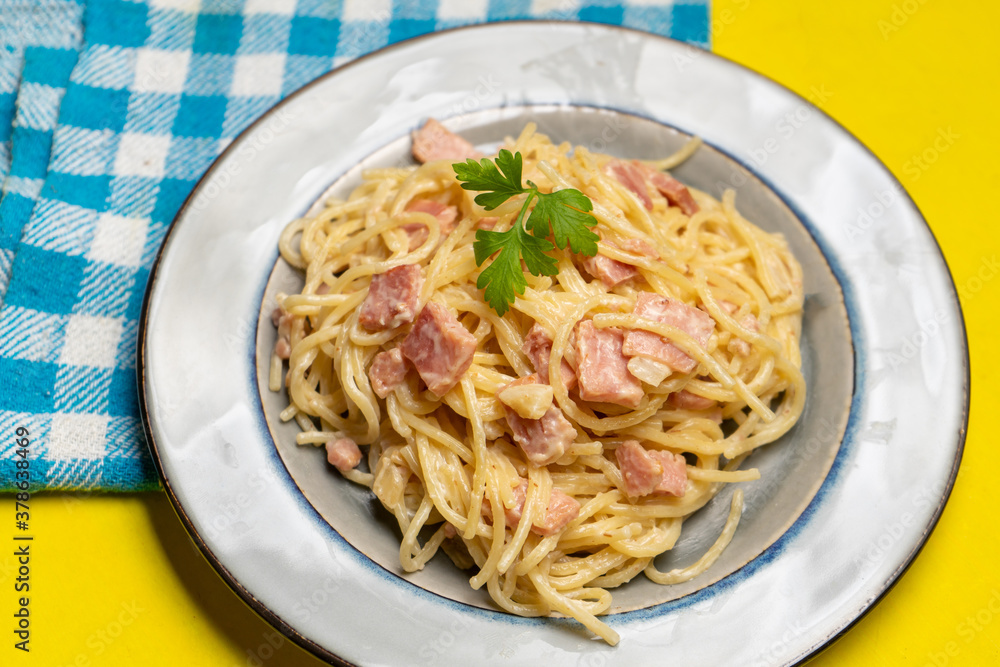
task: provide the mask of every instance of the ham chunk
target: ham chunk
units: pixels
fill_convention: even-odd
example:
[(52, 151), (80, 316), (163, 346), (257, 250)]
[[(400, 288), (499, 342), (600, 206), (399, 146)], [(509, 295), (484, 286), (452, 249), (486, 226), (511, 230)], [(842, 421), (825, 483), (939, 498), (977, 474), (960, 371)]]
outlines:
[(616, 328), (596, 328), (590, 320), (584, 320), (576, 328), (577, 372), (580, 399), (587, 401), (611, 403), (634, 409), (638, 406), (643, 396), (641, 382), (627, 370), (628, 359), (623, 353), (623, 332)]
[(481, 158), (483, 154), (476, 150), (470, 142), (446, 129), (437, 119), (429, 118), (421, 129), (412, 132), (412, 153), (415, 159), (422, 163), (437, 160), (446, 160), (463, 161), (469, 158)]
[[(530, 360), (538, 376), (542, 382), (549, 383), (549, 363), (553, 341), (546, 330), (536, 322), (528, 332), (525, 338), (522, 350)], [(572, 367), (565, 358), (562, 358), (560, 368), (561, 378), (568, 392), (577, 387), (577, 377)]]
[(398, 386), (404, 383), (408, 368), (407, 360), (403, 357), (401, 350), (397, 347), (387, 351), (380, 352), (374, 357), (368, 373), (374, 392), (381, 398), (386, 398)]
[(342, 437), (331, 440), (326, 443), (327, 461), (343, 473), (358, 466), (362, 458), (362, 454), (358, 446), (352, 439), (346, 437)]
[(678, 409), (698, 411), (703, 410), (708, 410), (714, 408), (718, 403), (714, 400), (697, 395), (686, 390), (682, 390), (670, 394), (667, 401), (669, 405)]
[(443, 396), (455, 386), (472, 363), (477, 341), (445, 307), (434, 302), (428, 302), (420, 312), (410, 332), (399, 347), (403, 355), (412, 362), (420, 376), (434, 395)]
[[(530, 531), (542, 536), (548, 536), (556, 534), (564, 529), (568, 524), (579, 516), (580, 503), (560, 489), (552, 487), (544, 518), (534, 520)], [(513, 530), (520, 522), (526, 497), (528, 482), (522, 479), (518, 487), (514, 488), (515, 505), (511, 508), (504, 508), (506, 524)], [(483, 504), (484, 512), (492, 521), (492, 512), (488, 502)]]
[(604, 173), (612, 176), (637, 196), (641, 204), (648, 210), (652, 209), (652, 201), (649, 194), (644, 171), (635, 160), (631, 162), (618, 159), (612, 159), (603, 168)]
[(655, 170), (647, 165), (643, 165), (649, 181), (667, 200), (673, 206), (679, 207), (685, 215), (690, 216), (697, 213), (700, 209), (687, 187), (667, 173)]
[[(715, 328), (715, 321), (707, 314), (700, 310), (673, 299), (642, 291), (638, 296), (634, 314), (648, 320), (673, 326), (686, 332), (704, 348)], [(625, 333), (623, 348), (624, 354), (630, 357), (638, 356), (661, 362), (680, 372), (689, 373), (697, 367), (697, 362), (679, 348), (661, 336), (647, 331), (630, 330)]]
[(592, 276), (601, 280), (604, 285), (610, 289), (639, 275), (638, 269), (630, 264), (624, 263), (601, 254), (590, 257), (585, 257), (582, 261), (583, 268)]
[[(734, 335), (728, 343), (727, 348), (731, 353), (741, 356), (748, 356), (751, 352), (751, 344), (747, 341)], [(742, 327), (752, 332), (759, 332), (760, 328), (759, 323), (754, 315), (751, 313), (743, 317), (739, 322)]]
[(657, 250), (645, 240), (638, 238), (630, 238), (618, 243), (622, 249), (637, 255), (653, 258), (659, 258), (659, 254)]
[[(426, 199), (416, 199), (408, 203), (405, 210), (409, 212), (417, 212), (430, 214), (438, 220), (442, 239), (455, 229), (458, 212), (457, 207)], [(408, 236), (409, 242), (408, 251), (412, 251), (424, 244), (429, 236), (429, 231), (426, 225), (419, 223), (409, 223), (401, 226)]]
[[(515, 441), (522, 450), (529, 461), (540, 466), (547, 465), (556, 461), (565, 453), (566, 447), (574, 441), (577, 435), (577, 431), (558, 407), (550, 402), (550, 406), (540, 419), (529, 419), (520, 416), (516, 410), (501, 401)], [(535, 374), (518, 379), (504, 386), (499, 393), (512, 387), (538, 383), (538, 378)]]
[(373, 275), (367, 297), (362, 304), (359, 315), (359, 321), (364, 328), (370, 331), (379, 331), (395, 328), (413, 320), (417, 309), (419, 295), (423, 280), (419, 265), (413, 264), (395, 267), (382, 274)]
[(635, 160), (630, 162), (614, 159), (605, 164), (604, 172), (612, 176), (636, 195), (647, 210), (652, 210), (653, 204), (649, 192), (650, 185), (666, 198), (670, 205), (679, 207), (689, 217), (700, 210), (688, 188), (667, 173), (659, 171), (645, 164)]
[(491, 216), (487, 216), (480, 219), (476, 224), (475, 228), (477, 229), (489, 230), (493, 230), (499, 220), (498, 217)]
[(666, 451), (645, 449), (636, 440), (629, 440), (618, 446), (615, 453), (622, 474), (624, 489), (628, 496), (635, 498), (653, 494), (683, 496), (686, 490), (686, 463), (683, 456)]
[[(582, 261), (583, 268), (594, 277), (600, 279), (608, 288), (612, 288), (639, 275), (639, 271), (634, 265), (616, 260), (601, 254), (590, 257), (585, 257)], [(619, 245), (610, 241), (604, 242), (609, 246), (622, 249), (641, 256), (658, 258), (658, 252), (643, 239), (628, 239)]]
[(670, 495), (681, 497), (685, 494), (687, 483), (687, 468), (685, 459), (682, 455), (663, 450), (648, 450), (648, 454), (660, 463), (662, 470), (662, 475), (660, 480), (653, 491), (653, 495)]
[(291, 350), (290, 340), (291, 324), (293, 320), (293, 316), (280, 305), (271, 313), (271, 319), (273, 324), (277, 329), (277, 337), (274, 348), (274, 354), (279, 358), (285, 360), (289, 359)]

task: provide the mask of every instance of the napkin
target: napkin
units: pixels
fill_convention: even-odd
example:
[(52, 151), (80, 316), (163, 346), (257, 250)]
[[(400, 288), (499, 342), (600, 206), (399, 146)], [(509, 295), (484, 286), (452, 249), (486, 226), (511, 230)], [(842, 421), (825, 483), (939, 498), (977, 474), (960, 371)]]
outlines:
[[(392, 42), (453, 26), (511, 19), (581, 20), (628, 26), (708, 46), (708, 1), (639, 0), (619, 3), (579, 1), (393, 0), (84, 0), (82, 13), (83, 37), (78, 52), (70, 39), (60, 51), (71, 56), (38, 72), (28, 66), (35, 51), (11, 58), (24, 61), (14, 102), (13, 132), (6, 133), (11, 161), (0, 206), (12, 198), (11, 232), (4, 217), (4, 247), (13, 253), (0, 315), (0, 490), (12, 490), (22, 471), (28, 469), (32, 488), (126, 491), (158, 488), (158, 480), (144, 437), (138, 406), (135, 360), (140, 310), (150, 267), (176, 211), (211, 162), (241, 130), (283, 97), (322, 73)], [(26, 16), (58, 3), (18, 2)], [(9, 97), (0, 98), (0, 133), (8, 122)], [(16, 140), (20, 127), (37, 131), (32, 142)], [(8, 95), (10, 76), (0, 74), (0, 95)], [(65, 70), (69, 78), (61, 88), (57, 76)]]

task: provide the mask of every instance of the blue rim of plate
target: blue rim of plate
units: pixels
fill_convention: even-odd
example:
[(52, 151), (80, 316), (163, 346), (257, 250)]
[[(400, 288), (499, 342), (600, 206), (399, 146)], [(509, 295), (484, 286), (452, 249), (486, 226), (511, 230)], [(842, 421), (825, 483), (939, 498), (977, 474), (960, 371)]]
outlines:
[[(858, 431), (857, 412), (864, 399), (864, 345), (849, 280), (806, 216), (769, 180), (748, 163), (720, 147), (709, 143), (712, 148), (752, 173), (793, 212), (825, 258), (842, 291), (852, 336), (855, 385), (843, 439), (831, 468), (810, 502), (787, 531), (755, 558), (732, 573), (690, 595), (643, 609), (608, 615), (609, 621), (618, 618), (639, 619), (662, 615), (709, 598), (744, 579), (779, 556), (794, 537), (810, 519), (839, 478)], [(175, 227), (172, 223), (152, 264), (141, 309), (137, 348), (137, 375), (140, 411), (144, 430), (156, 470), (174, 510), (197, 547), (225, 582), (254, 612), (308, 652), (334, 665), (354, 665), (307, 637), (253, 596), (227, 568), (204, 540), (176, 494), (164, 468), (153, 432), (145, 384), (146, 367), (145, 352), (150, 301), (163, 254)], [(797, 659), (794, 664), (804, 664), (859, 622), (895, 585), (917, 557), (933, 531), (950, 496), (962, 458), (968, 425), (971, 382), (967, 331), (950, 268), (947, 273), (951, 299), (958, 314), (961, 334), (964, 384), (962, 426), (957, 436), (955, 457), (944, 488), (917, 545), (899, 565), (877, 594), (856, 616)], [(319, 76), (282, 99), (245, 128), (208, 167), (174, 216), (174, 224), (183, 217), (216, 166), (237, 149), (242, 139), (251, 134), (285, 104), (342, 71), (408, 45), (453, 33), (472, 31), (499, 23), (507, 25), (589, 25), (589, 21), (519, 20), (460, 26), (422, 35), (385, 46)], [(287, 486), (296, 492), (296, 502), (308, 509), (309, 516), (320, 528), (351, 549), (346, 550), (368, 569), (421, 595), (441, 601), (465, 612), (503, 617), (506, 621), (536, 625), (573, 622), (569, 619), (553, 618), (536, 619), (511, 616), (505, 612), (480, 609), (428, 591), (380, 567), (342, 538), (304, 497), (274, 448), (267, 455), (281, 464)], [(746, 66), (711, 52), (705, 52), (705, 56), (770, 83), (834, 124), (877, 164), (919, 216), (944, 267), (948, 266), (940, 245), (912, 197), (869, 147), (828, 114), (773, 79)], [(631, 28), (594, 23), (596, 26), (690, 47), (686, 42)], [(257, 427), (267, 439), (271, 438), (258, 394)], [(256, 362), (252, 359), (251, 370), (256, 373)], [(664, 126), (662, 120), (650, 119)]]

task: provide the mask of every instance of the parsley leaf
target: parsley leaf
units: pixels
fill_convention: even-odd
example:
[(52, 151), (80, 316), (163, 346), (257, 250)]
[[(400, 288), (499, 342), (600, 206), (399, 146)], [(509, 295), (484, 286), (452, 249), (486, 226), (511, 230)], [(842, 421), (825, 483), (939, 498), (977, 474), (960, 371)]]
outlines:
[(482, 192), (473, 200), (487, 210), (493, 210), (512, 196), (527, 192), (521, 185), (522, 161), (519, 152), (515, 157), (509, 150), (501, 149), (495, 161), (483, 157), (479, 163), (469, 157), (465, 163), (455, 163), (453, 167), (463, 189)]
[[(519, 294), (523, 294), (527, 284), (521, 264), (533, 275), (556, 275), (558, 262), (546, 253), (556, 247), (589, 256), (596, 256), (598, 236), (588, 228), (598, 224), (591, 214), (593, 203), (580, 190), (566, 189), (551, 193), (543, 193), (529, 180), (527, 189), (521, 185), (522, 155), (502, 148), (495, 160), (484, 158), (479, 161), (469, 158), (466, 162), (452, 164), (463, 189), (481, 192), (473, 200), (487, 210), (493, 210), (515, 195), (527, 194), (515, 223), (505, 233), (478, 229), (474, 246), (476, 265), (481, 266), (490, 256), (497, 255), (489, 266), (482, 271), (477, 281), (477, 288), (484, 289), (484, 298), (501, 317)], [(536, 204), (527, 217), (525, 230), (525, 217), (533, 200)], [(551, 231), (555, 244), (546, 239)]]
[(499, 254), (487, 268), (482, 271), (477, 281), (477, 288), (484, 289), (485, 300), (501, 316), (507, 311), (518, 295), (523, 295), (527, 285), (521, 265), (522, 258), (532, 275), (556, 275), (557, 261), (544, 252), (554, 249), (552, 243), (546, 239), (538, 238), (527, 233), (521, 224), (516, 224), (504, 233), (478, 229), (474, 249), (477, 265), (482, 265), (485, 260), (499, 249)]
[[(544, 237), (549, 234), (550, 223), (556, 246), (562, 249), (569, 245), (572, 252), (589, 256), (596, 255), (599, 236), (587, 228), (597, 224), (596, 219), (589, 213), (593, 208), (592, 201), (582, 193), (574, 189), (566, 189), (540, 196), (526, 223), (528, 228), (537, 236)], [(529, 180), (529, 185), (534, 186)]]

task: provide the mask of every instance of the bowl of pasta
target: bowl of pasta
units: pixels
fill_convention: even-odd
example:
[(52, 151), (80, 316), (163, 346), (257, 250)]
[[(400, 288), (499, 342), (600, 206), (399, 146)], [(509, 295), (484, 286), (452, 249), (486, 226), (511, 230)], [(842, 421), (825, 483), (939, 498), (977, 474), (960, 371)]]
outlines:
[[(710, 55), (679, 67), (677, 42), (604, 25), (531, 23), (461, 29), (402, 43), (337, 70), (289, 97), (240, 136), (212, 167), (181, 210), (154, 269), (145, 305), (140, 370), (147, 433), (165, 486), (189, 532), (232, 588), (268, 620), (311, 652), (336, 664), (488, 664), (513, 660), (589, 665), (669, 657), (694, 664), (792, 664), (813, 654), (870, 608), (917, 553), (943, 507), (960, 458), (968, 396), (964, 336), (948, 272), (919, 213), (902, 193), (871, 232), (850, 225), (869, 197), (899, 184), (858, 142), (808, 103), (759, 76)], [(896, 363), (890, 355), (932, 312), (937, 333), (917, 363)], [(469, 44), (502, 46), (515, 31), (532, 45), (502, 66), (469, 54)], [(804, 109), (810, 119), (761, 161), (756, 147), (774, 144), (775, 120)], [(916, 279), (885, 258), (890, 246), (936, 262)], [(913, 528), (884, 546), (887, 525), (923, 497)], [(242, 497), (236, 517), (219, 511)]]

